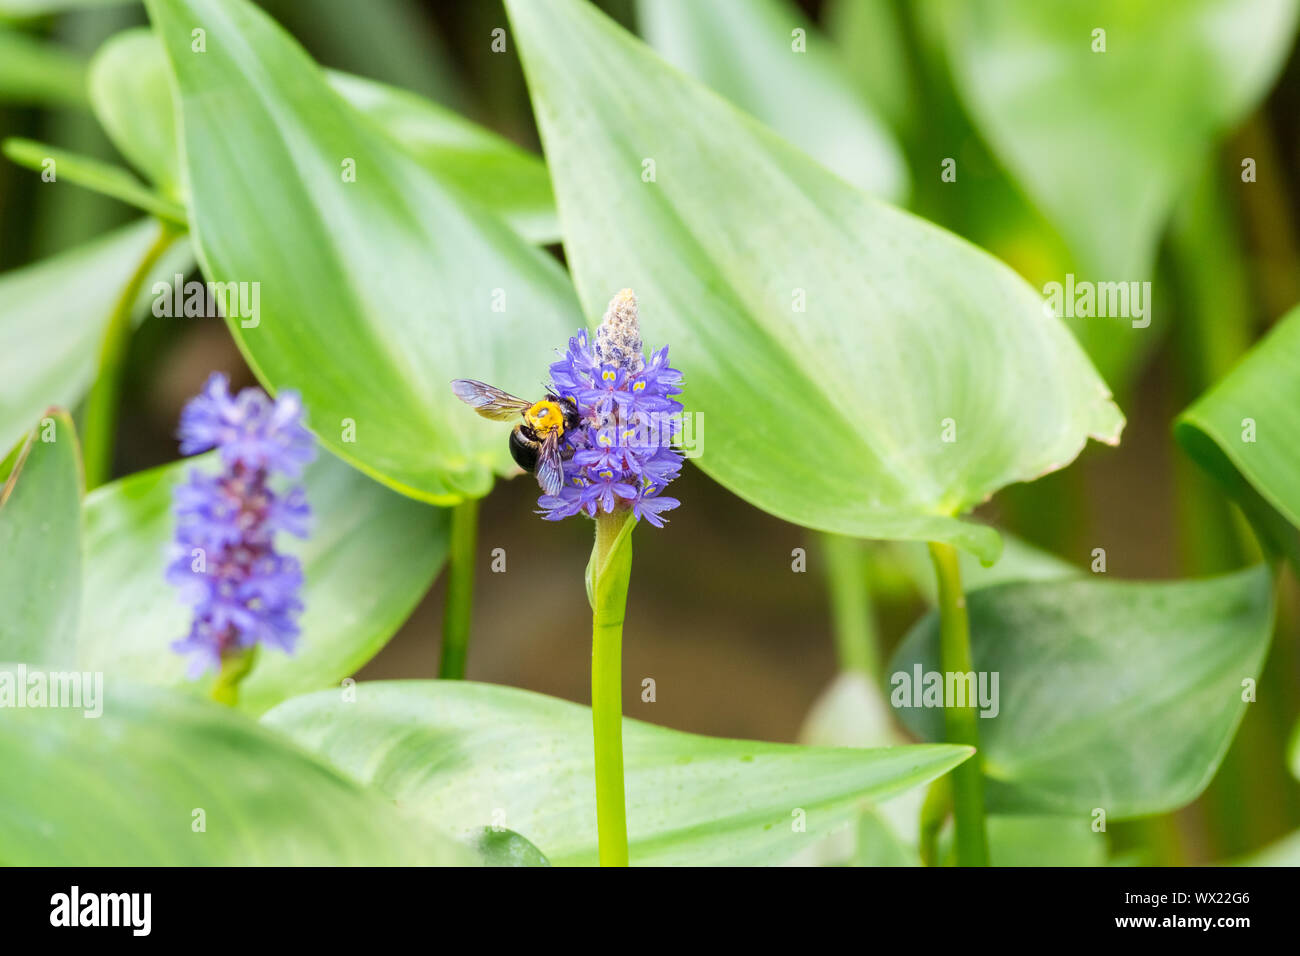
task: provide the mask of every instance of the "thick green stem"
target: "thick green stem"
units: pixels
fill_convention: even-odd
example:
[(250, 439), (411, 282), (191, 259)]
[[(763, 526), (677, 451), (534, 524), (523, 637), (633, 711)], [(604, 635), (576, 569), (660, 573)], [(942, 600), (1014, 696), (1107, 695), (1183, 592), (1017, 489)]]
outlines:
[(439, 677), (443, 679), (465, 679), (467, 652), (471, 624), (474, 581), (474, 565), (476, 558), (478, 499), (467, 499), (452, 508), (442, 647)]
[(245, 650), (223, 656), (221, 669), (211, 689), (210, 694), (213, 700), (233, 708), (238, 704), (238, 686), (251, 670), (255, 661), (257, 649), (256, 646)]
[(840, 670), (861, 673), (874, 678), (880, 671), (878, 642), (872, 598), (868, 582), (865, 543), (859, 539), (835, 534), (821, 534), (820, 538), (826, 563), (832, 624)]
[[(976, 748), (975, 754), (951, 772), (955, 833), (956, 864), (962, 866), (988, 866), (988, 849), (985, 820), (981, 754), (978, 748), (977, 712), (972, 701), (966, 700), (960, 708), (947, 701), (944, 711), (947, 742), (968, 745)], [(962, 588), (957, 552), (951, 545), (933, 542), (928, 545), (937, 576), (940, 616), (940, 666), (945, 675), (973, 673), (967, 607)]]
[(81, 436), (86, 488), (90, 490), (106, 482), (110, 478), (123, 367), (133, 325), (133, 309), (142, 285), (163, 254), (172, 244), (178, 233), (176, 227), (161, 222), (158, 235), (119, 294), (107, 324), (101, 344), (96, 378), (86, 402)]
[[(622, 632), (631, 567), (631, 537), (619, 538), (626, 523), (631, 520), (625, 513), (612, 515), (600, 513), (596, 520), (596, 539), (592, 562), (593, 641), (592, 646), (592, 701), (599, 861), (601, 866), (627, 866), (629, 862), (622, 744), (621, 659)], [(616, 547), (621, 551), (616, 560), (612, 560)]]

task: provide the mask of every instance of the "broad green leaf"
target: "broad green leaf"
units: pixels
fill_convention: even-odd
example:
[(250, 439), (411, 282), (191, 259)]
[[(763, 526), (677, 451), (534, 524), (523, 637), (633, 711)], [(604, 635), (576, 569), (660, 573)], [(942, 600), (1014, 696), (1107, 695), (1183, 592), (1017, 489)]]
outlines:
[(0, 723), (0, 806), (0, 864), (15, 866), (258, 865), (461, 865), (472, 862), (471, 851), (438, 834), (432, 826), (399, 811), (388, 799), (362, 788), (249, 719), (222, 706), (157, 689), (136, 688), (79, 674), (80, 708), (9, 709)]
[(0, 645), (0, 663), (67, 663), (75, 643), (81, 563), (81, 500), (83, 484), (80, 455), (75, 429), (67, 413), (52, 408), (27, 438), (0, 495)]
[(674, 364), (686, 373), (686, 406), (708, 425), (699, 466), (735, 494), (781, 518), (814, 528), (865, 537), (950, 541), (991, 561), (998, 552), (996, 531), (955, 518), (1009, 482), (1030, 480), (1071, 462), (1090, 436), (1116, 442), (1124, 419), (1063, 325), (1044, 316), (1041, 298), (1005, 266), (954, 236), (859, 192), (659, 58), (585, 2), (561, 0), (544, 5), (508, 1), (557, 194), (566, 253), (588, 315), (598, 315), (612, 291), (629, 285), (638, 293), (643, 333), (649, 345), (671, 343)]
[(890, 131), (875, 117), (850, 80), (836, 50), (791, 2), (780, 0), (639, 0), (637, 7), (641, 34), (666, 60), (693, 75), (852, 184), (882, 199), (901, 201), (908, 192), (908, 170)]
[[(263, 718), (361, 782), (379, 789), (404, 807), (449, 830), (467, 832), (498, 821), (532, 842), (556, 865), (594, 864), (597, 859), (590, 708), (514, 688), (458, 681), (365, 683), (358, 685), (355, 703), (341, 703), (338, 693), (326, 692), (293, 699)], [(860, 807), (932, 780), (968, 757), (970, 748), (951, 746), (900, 747), (883, 749), (805, 748), (792, 745), (702, 737), (624, 719), (624, 742), (630, 857), (638, 865), (723, 864), (752, 865), (783, 862), (821, 836), (853, 821)], [(806, 822), (806, 832), (793, 832), (800, 809)]]
[(137, 28), (116, 34), (100, 48), (91, 61), (89, 79), (90, 100), (96, 116), (117, 149), (165, 196), (182, 204), (184, 200), (170, 74), (158, 40), (148, 28)]
[(78, 56), (53, 44), (17, 30), (7, 29), (0, 23), (0, 102), (53, 106), (83, 105), (86, 100), (86, 65)]
[(42, 143), (20, 138), (10, 138), (3, 141), (3, 151), (6, 157), (18, 164), (39, 172), (51, 169), (56, 177), (51, 183), (69, 182), (119, 200), (158, 217), (182, 225), (187, 222), (184, 208), (170, 199), (152, 190), (129, 172), (119, 166)]
[[(239, 707), (256, 714), (295, 694), (330, 686), (355, 672), (386, 644), (427, 590), (446, 558), (448, 525), (446, 512), (402, 497), (325, 453), (306, 469), (304, 484), (313, 513), (313, 530), (306, 542), (282, 534), (277, 545), (301, 559), (304, 573), (302, 632), (294, 655), (264, 651), (240, 688)], [(79, 666), (142, 682), (180, 687), (192, 686), (185, 676), (185, 660), (168, 646), (188, 632), (191, 613), (164, 578), (175, 527), (171, 509), (173, 491), (193, 466), (211, 470), (217, 463), (207, 456), (139, 473), (96, 489), (86, 500), (86, 563), (78, 653)]]
[[(158, 225), (151, 221), (138, 221), (75, 249), (0, 276), (0, 448), (8, 449), (51, 406), (75, 407), (93, 380), (105, 326), (123, 287), (155, 239)], [(178, 239), (143, 286), (135, 310), (140, 314), (153, 297), (151, 290), (156, 281), (173, 281), (174, 274), (187, 272), (193, 260), (186, 240)]]
[[(1297, 16), (1296, 0), (1094, 0), (1088, 3), (1051, 4), (1033, 0), (965, 0), (936, 6), (932, 11), (941, 21), (957, 89), (989, 143), (1067, 239), (1090, 281), (1150, 280), (1156, 243), (1176, 197), (1202, 162), (1215, 139), (1241, 121), (1271, 87), (1292, 46)], [(1104, 38), (1105, 52), (1093, 51)]]
[(532, 243), (555, 243), (561, 236), (547, 167), (539, 157), (442, 106), (407, 91), (331, 70), (326, 76), (333, 88), (443, 183), (458, 190), (463, 196), (491, 210)]
[[(378, 126), (413, 158), (446, 184), (505, 219), (519, 234), (534, 243), (558, 241), (559, 231), (549, 177), (541, 159), (452, 111), (412, 93), (345, 73), (325, 72), (332, 88)], [(183, 199), (169, 67), (161, 45), (152, 31), (145, 28), (121, 32), (102, 47), (92, 62), (90, 79), (91, 99), (96, 113), (118, 149), (168, 197)]]
[(1271, 551), (1286, 553), (1300, 568), (1300, 542), (1296, 529), (1300, 524), (1300, 459), (1295, 452), (1300, 440), (1300, 307), (1283, 317), (1264, 340), (1257, 344), (1227, 376), (1181, 414), (1175, 425), (1175, 434), (1186, 451), (1230, 490)]
[[(534, 394), (552, 353), (581, 322), (567, 277), (555, 261), (514, 234), (505, 224), (442, 185), (332, 91), (321, 71), (289, 36), (245, 0), (149, 0), (147, 6), (168, 54), (180, 96), (191, 227), (208, 280), (260, 282), (260, 319), (254, 328), (228, 322), (257, 377), (273, 389), (299, 389), (323, 444), (355, 466), (408, 495), (443, 505), (488, 493), (495, 473), (515, 473), (503, 427), (472, 414), (451, 392), (448, 382), (457, 377), (479, 378), (520, 394)], [(191, 53), (191, 30), (206, 30), (206, 53)], [(354, 422), (356, 442), (344, 444), (338, 436), (343, 422)]]
[[(1202, 791), (1220, 763), (1245, 710), (1243, 681), (1257, 679), (1272, 631), (1273, 605), (1270, 575), (1261, 567), (1222, 577), (1178, 582), (1119, 582), (1090, 577), (1052, 582), (1010, 584), (978, 591), (968, 597), (974, 672), (998, 676), (997, 715), (977, 720), (991, 813), (1088, 815), (1100, 807), (1113, 820), (1164, 812), (1186, 805)], [(899, 676), (938, 672), (938, 619), (932, 612), (909, 634), (890, 665), (891, 704), (907, 691)], [(898, 716), (924, 739), (942, 739), (942, 707), (899, 707)]]

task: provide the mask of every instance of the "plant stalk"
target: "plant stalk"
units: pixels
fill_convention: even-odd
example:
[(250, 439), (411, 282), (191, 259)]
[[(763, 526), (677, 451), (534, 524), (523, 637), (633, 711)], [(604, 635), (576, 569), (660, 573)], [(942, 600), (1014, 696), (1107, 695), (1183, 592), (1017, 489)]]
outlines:
[(865, 543), (859, 539), (825, 532), (819, 536), (826, 565), (832, 627), (841, 671), (861, 673), (873, 679), (880, 673), (878, 637), (871, 592), (868, 579)]
[[(608, 561), (625, 523), (631, 519), (625, 514), (608, 514), (601, 512), (596, 519), (596, 535), (593, 568), (592, 706), (599, 862), (601, 866), (627, 866), (629, 861), (622, 741), (621, 664), (622, 632), (630, 574), (630, 553), (626, 561)], [(630, 539), (623, 546), (630, 550)]]
[(466, 671), (467, 653), (471, 624), (477, 537), (478, 500), (469, 498), (452, 507), (448, 565), (447, 590), (444, 611), (442, 648), (439, 675), (441, 679), (464, 680)]
[(257, 646), (239, 651), (223, 656), (221, 669), (210, 691), (211, 698), (219, 703), (233, 708), (237, 706), (239, 685), (252, 669), (256, 658)]
[(162, 221), (157, 236), (120, 292), (106, 326), (99, 353), (96, 379), (86, 401), (81, 437), (86, 489), (91, 490), (105, 483), (111, 476), (114, 442), (117, 424), (123, 368), (133, 326), (133, 308), (143, 283), (166, 250), (170, 247), (179, 233), (175, 226)]
[[(982, 773), (982, 757), (979, 747), (976, 710), (971, 700), (961, 707), (945, 706), (944, 713), (947, 742), (968, 745), (976, 748), (974, 755), (951, 772), (956, 860), (958, 866), (987, 866), (989, 859), (986, 829)], [(929, 548), (936, 573), (940, 614), (940, 666), (945, 674), (973, 672), (970, 644), (969, 618), (962, 587), (957, 552), (951, 545), (931, 541)]]

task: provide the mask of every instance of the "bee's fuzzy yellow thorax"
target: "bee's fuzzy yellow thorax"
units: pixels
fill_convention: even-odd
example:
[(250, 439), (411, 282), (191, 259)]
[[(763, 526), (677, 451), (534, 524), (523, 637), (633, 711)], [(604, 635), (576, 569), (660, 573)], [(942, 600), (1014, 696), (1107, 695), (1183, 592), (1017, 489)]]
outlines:
[(553, 431), (563, 432), (564, 424), (564, 412), (559, 404), (548, 399), (543, 399), (530, 407), (524, 414), (525, 421), (541, 438)]

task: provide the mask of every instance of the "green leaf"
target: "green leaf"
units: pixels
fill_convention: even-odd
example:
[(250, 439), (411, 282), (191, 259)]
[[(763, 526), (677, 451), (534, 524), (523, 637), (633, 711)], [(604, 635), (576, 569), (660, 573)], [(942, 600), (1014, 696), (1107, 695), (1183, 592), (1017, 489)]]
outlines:
[(850, 80), (836, 50), (792, 4), (784, 0), (639, 0), (637, 10), (642, 35), (667, 61), (694, 76), (768, 126), (847, 181), (882, 199), (901, 202), (908, 192), (908, 171), (890, 131), (875, 117)]
[[(488, 493), (495, 473), (516, 473), (503, 427), (475, 416), (452, 395), (448, 382), (457, 377), (479, 378), (520, 394), (534, 394), (552, 353), (580, 322), (567, 277), (554, 260), (526, 243), (495, 217), (444, 187), (335, 94), (303, 50), (260, 11), (242, 0), (149, 0), (151, 19), (162, 38), (179, 88), (192, 232), (208, 280), (261, 282), (258, 324), (228, 323), (251, 367), (270, 389), (299, 389), (323, 444), (368, 474), (413, 497), (444, 505)], [(206, 30), (206, 53), (191, 53), (191, 30)], [(337, 437), (343, 420), (355, 422), (356, 442), (345, 444)]]
[[(336, 693), (320, 693), (288, 701), (263, 718), (364, 784), (374, 786), (407, 808), (454, 831), (472, 831), (498, 821), (537, 845), (555, 865), (594, 864), (597, 858), (590, 708), (518, 689), (458, 681), (361, 683), (355, 703), (342, 703)], [(752, 865), (781, 862), (825, 834), (854, 820), (859, 807), (932, 780), (968, 757), (970, 748), (951, 746), (901, 747), (875, 750), (833, 749), (702, 737), (624, 719), (624, 745), (631, 861), (639, 865), (718, 864)], [(793, 832), (798, 809), (806, 813), (806, 832)], [(504, 820), (493, 820), (494, 810), (504, 811)]]
[[(1257, 678), (1270, 639), (1273, 615), (1271, 577), (1261, 567), (1218, 578), (1172, 582), (1116, 582), (1096, 578), (1003, 585), (974, 592), (968, 599), (975, 673), (998, 674), (997, 715), (978, 720), (989, 810), (993, 813), (1089, 815), (1099, 807), (1113, 820), (1164, 812), (1186, 805), (1202, 791), (1219, 765), (1245, 710), (1242, 681)], [(891, 702), (898, 706), (902, 674), (938, 672), (938, 617), (932, 612), (908, 635), (890, 666)], [(899, 707), (899, 715), (922, 739), (942, 739), (942, 708)]]
[(1300, 461), (1295, 452), (1300, 439), (1300, 307), (1283, 317), (1264, 340), (1257, 344), (1229, 374), (1180, 415), (1175, 425), (1175, 435), (1186, 451), (1232, 493), (1271, 551), (1287, 554), (1300, 569), (1300, 541), (1296, 529), (1300, 524)]
[[(1067, 239), (1089, 280), (1150, 279), (1156, 243), (1177, 196), (1205, 158), (1215, 139), (1240, 122), (1270, 89), (1293, 43), (1297, 9), (1296, 0), (1189, 0), (1173, 4), (1149, 0), (1097, 0), (1084, 4), (1045, 4), (1035, 0), (976, 0), (942, 6), (941, 21), (956, 85), (988, 142)], [(1105, 52), (1094, 52), (1097, 29), (1105, 30)]]
[(9, 709), (0, 725), (0, 802), (7, 810), (0, 817), (0, 863), (13, 866), (260, 865), (463, 865), (474, 861), (469, 851), (395, 808), (390, 801), (360, 787), (247, 718), (219, 705), (156, 689), (130, 688), (114, 680), (99, 684), (94, 707), (27, 709)]
[[(50, 406), (74, 407), (92, 384), (106, 322), (122, 289), (154, 240), (158, 227), (153, 221), (138, 221), (75, 249), (0, 276), (0, 422), (0, 448), (9, 449)], [(153, 296), (151, 290), (155, 281), (172, 281), (174, 274), (188, 271), (192, 259), (187, 240), (181, 239), (171, 248), (143, 286), (136, 310), (139, 315)]]
[(97, 118), (116, 148), (165, 196), (179, 203), (184, 201), (170, 73), (159, 42), (148, 28), (138, 28), (117, 33), (102, 46), (91, 61), (89, 83), (91, 103)]
[[(864, 537), (949, 541), (992, 561), (998, 552), (996, 531), (954, 518), (1009, 482), (1030, 480), (1072, 461), (1090, 435), (1116, 442), (1123, 418), (1064, 326), (1044, 317), (1041, 298), (1007, 268), (949, 233), (867, 197), (663, 61), (588, 4), (565, 0), (541, 5), (508, 1), (560, 206), (567, 257), (588, 314), (597, 315), (614, 290), (630, 285), (640, 296), (642, 331), (650, 344), (672, 343), (674, 364), (686, 373), (686, 406), (708, 423), (701, 468), (748, 502), (800, 525)], [(943, 440), (948, 419), (957, 440)]]
[(486, 865), (500, 867), (519, 867), (550, 866), (550, 862), (534, 845), (514, 831), (486, 826), (468, 841)]
[[(557, 242), (559, 230), (548, 173), (540, 158), (440, 105), (403, 90), (336, 71), (325, 72), (333, 89), (386, 133), (398, 145), (445, 184), (458, 190), (465, 198), (492, 210), (532, 243)], [(144, 28), (121, 32), (104, 45), (92, 61), (90, 79), (91, 98), (95, 113), (118, 149), (168, 197), (183, 199), (169, 66), (160, 42), (150, 29)]]
[(185, 226), (186, 217), (184, 208), (172, 200), (152, 190), (123, 168), (88, 156), (75, 153), (35, 141), (19, 138), (8, 138), (3, 141), (3, 153), (15, 163), (39, 172), (52, 169), (56, 178), (50, 182), (69, 182), (119, 200), (158, 217)]
[(28, 437), (0, 494), (0, 608), (0, 663), (67, 663), (75, 642), (81, 560), (81, 501), (83, 481), (76, 431), (67, 413), (52, 408)]
[(46, 41), (0, 25), (0, 102), (60, 107), (84, 105), (86, 99), (86, 65), (78, 56)]
[(331, 70), (326, 76), (333, 88), (443, 183), (459, 191), (465, 198), (489, 209), (530, 242), (539, 244), (557, 242), (561, 236), (549, 175), (542, 159), (453, 111), (407, 91)]
[[(354, 673), (386, 644), (427, 590), (446, 558), (448, 529), (447, 512), (403, 498), (326, 453), (308, 467), (303, 481), (313, 513), (313, 531), (306, 541), (282, 535), (278, 545), (301, 560), (305, 578), (300, 642), (293, 656), (266, 650), (240, 686), (239, 707), (256, 714), (295, 694), (327, 687)], [(86, 565), (78, 659), (82, 667), (153, 684), (190, 688), (183, 658), (168, 647), (188, 631), (191, 614), (165, 579), (169, 546), (174, 536), (171, 495), (193, 466), (211, 470), (217, 464), (211, 455), (133, 475), (95, 490), (86, 501)]]

